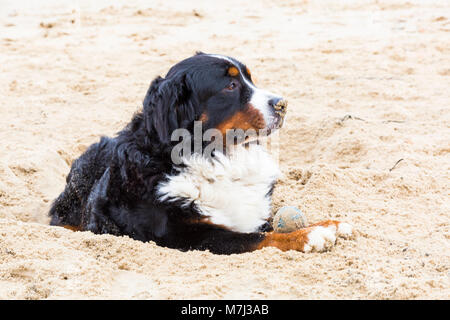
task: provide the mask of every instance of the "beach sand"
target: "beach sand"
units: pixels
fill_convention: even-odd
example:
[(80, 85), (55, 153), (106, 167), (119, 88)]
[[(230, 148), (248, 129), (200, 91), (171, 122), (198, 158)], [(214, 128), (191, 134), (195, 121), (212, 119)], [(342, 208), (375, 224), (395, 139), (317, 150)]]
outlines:
[[(0, 14), (0, 299), (123, 299), (450, 299), (450, 4), (446, 1), (225, 1), (154, 1), (152, 5), (132, 0), (112, 5), (107, 1), (77, 1), (72, 5), (51, 1), (1, 1)], [(279, 93), (289, 100), (288, 121), (279, 134), (281, 145), (278, 159), (283, 175), (275, 189), (273, 210), (285, 205), (298, 206), (312, 223), (327, 219), (335, 219), (352, 224), (357, 232), (354, 239), (338, 240), (335, 247), (324, 253), (283, 252), (273, 248), (238, 255), (222, 256), (200, 251), (182, 252), (122, 237), (71, 231), (49, 226), (47, 213), (52, 201), (63, 190), (71, 162), (103, 135), (112, 136), (123, 128), (140, 108), (148, 85), (154, 77), (165, 74), (173, 64), (194, 54), (197, 50), (234, 56), (249, 66), (257, 86)]]

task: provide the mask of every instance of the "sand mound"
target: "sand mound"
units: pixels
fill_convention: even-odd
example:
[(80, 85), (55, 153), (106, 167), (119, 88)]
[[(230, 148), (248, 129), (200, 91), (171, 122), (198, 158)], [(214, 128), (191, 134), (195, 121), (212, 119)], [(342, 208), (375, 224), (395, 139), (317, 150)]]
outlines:
[[(162, 0), (152, 6), (134, 0), (112, 6), (106, 1), (95, 2), (79, 1), (80, 5), (67, 5), (51, 0), (46, 2), (8, 1), (2, 3), (0, 31), (0, 142), (0, 299), (107, 298), (255, 298), (446, 299), (450, 298), (449, 265), (450, 114), (449, 110), (450, 64), (450, 7), (447, 1), (348, 1), (344, 4), (326, 1), (266, 1), (259, 9), (246, 2), (180, 2), (172, 7)], [(335, 248), (323, 254), (279, 251), (271, 248), (241, 255), (219, 256), (204, 252), (181, 252), (121, 237), (72, 231), (48, 226), (47, 211), (52, 200), (62, 191), (71, 162), (102, 135), (112, 135), (123, 127), (139, 107), (149, 83), (155, 76), (164, 74), (174, 63), (198, 50), (234, 56), (246, 62), (255, 76), (257, 85), (280, 93), (289, 100), (288, 120), (282, 132), (279, 161), (284, 176), (275, 188), (274, 211), (285, 204), (299, 206), (311, 223), (330, 218), (352, 223), (358, 231), (355, 240), (339, 240)]]

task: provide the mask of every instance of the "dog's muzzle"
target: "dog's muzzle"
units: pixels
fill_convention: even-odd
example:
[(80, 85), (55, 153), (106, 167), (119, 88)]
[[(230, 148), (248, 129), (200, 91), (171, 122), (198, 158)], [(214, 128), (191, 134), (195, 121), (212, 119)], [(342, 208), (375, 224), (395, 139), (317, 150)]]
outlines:
[(276, 116), (276, 120), (274, 122), (271, 126), (270, 130), (275, 130), (281, 128), (284, 122), (285, 116), (287, 112), (288, 101), (282, 98), (274, 98), (269, 101), (269, 105), (272, 107), (274, 112)]

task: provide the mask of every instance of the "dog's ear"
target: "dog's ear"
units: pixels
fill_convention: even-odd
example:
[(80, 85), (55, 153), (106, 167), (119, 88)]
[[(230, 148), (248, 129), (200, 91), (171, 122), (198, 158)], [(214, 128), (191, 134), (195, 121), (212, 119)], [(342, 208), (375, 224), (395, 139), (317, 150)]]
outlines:
[(143, 110), (147, 133), (152, 134), (156, 133), (159, 139), (162, 144), (170, 144), (171, 133), (176, 129), (185, 127), (190, 122), (195, 119), (195, 99), (192, 94), (191, 81), (186, 75), (166, 79), (159, 77), (153, 80), (148, 90), (143, 102)]

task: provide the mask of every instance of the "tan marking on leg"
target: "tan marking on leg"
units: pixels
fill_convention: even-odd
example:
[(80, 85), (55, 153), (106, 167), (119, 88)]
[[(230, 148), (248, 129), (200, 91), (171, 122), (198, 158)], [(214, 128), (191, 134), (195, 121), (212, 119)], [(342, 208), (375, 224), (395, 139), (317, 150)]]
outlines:
[(313, 224), (308, 227), (289, 233), (267, 233), (265, 239), (259, 243), (256, 249), (259, 249), (270, 246), (275, 247), (283, 251), (292, 250), (307, 252), (319, 252), (326, 251), (334, 245), (336, 241), (336, 237), (342, 237), (346, 238), (352, 236), (352, 227), (348, 224), (333, 220), (328, 220)]
[(67, 225), (63, 225), (62, 227), (69, 230), (74, 231), (82, 231), (81, 227), (77, 226)]
[(308, 234), (311, 230), (311, 228), (305, 228), (289, 233), (277, 233), (273, 232), (267, 233), (264, 240), (258, 244), (257, 249), (260, 249), (264, 247), (275, 247), (283, 251), (294, 250), (299, 251), (303, 251), (305, 245), (308, 241)]
[(319, 226), (328, 227), (332, 225), (336, 227), (336, 229), (339, 223), (340, 223), (339, 221), (331, 220), (327, 220), (312, 224), (308, 227)]

